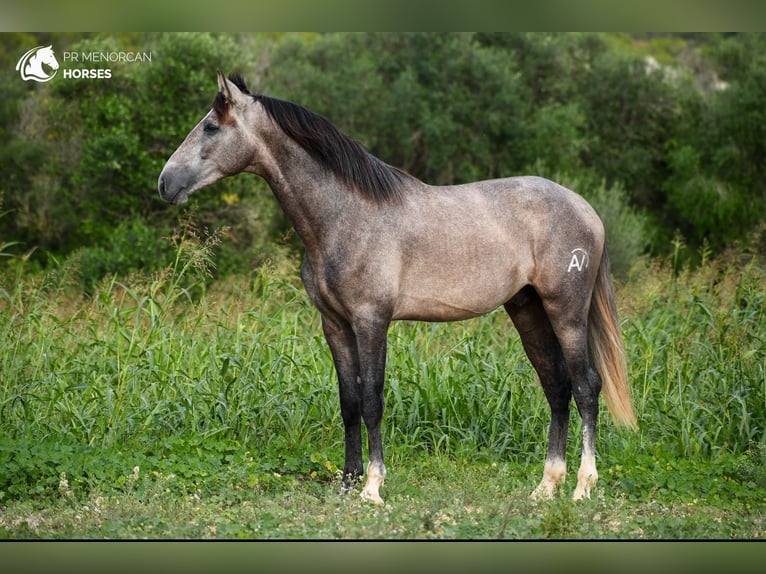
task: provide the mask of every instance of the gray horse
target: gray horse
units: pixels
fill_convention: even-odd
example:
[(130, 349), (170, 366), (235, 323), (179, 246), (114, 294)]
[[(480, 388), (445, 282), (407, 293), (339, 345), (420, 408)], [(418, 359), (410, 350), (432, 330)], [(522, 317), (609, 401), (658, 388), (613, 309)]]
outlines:
[(517, 177), (441, 187), (431, 186), (375, 158), (322, 117), (296, 104), (249, 92), (240, 76), (225, 77), (219, 70), (218, 91), (211, 109), (168, 160), (157, 181), (161, 198), (172, 203), (183, 203), (191, 193), (224, 177), (248, 171), (265, 178), (303, 243), (306, 252), (300, 275), (309, 296), (321, 314), (323, 330), (336, 367), (345, 437), (344, 487), (351, 488), (363, 475), (361, 422), (367, 427), (369, 460), (363, 497), (382, 504), (379, 490), (386, 474), (381, 435), (388, 328), (393, 320), (452, 321), (478, 317), (503, 305), (519, 332), (526, 353), (537, 372), (552, 412), (543, 477), (533, 496), (550, 497), (566, 473), (566, 447), (571, 397), (575, 401), (583, 422), (582, 455), (573, 498), (588, 497), (597, 479), (595, 442), (600, 390), (617, 424), (636, 428), (627, 381), (625, 361), (611, 284), (603, 223), (582, 196), (540, 177)]

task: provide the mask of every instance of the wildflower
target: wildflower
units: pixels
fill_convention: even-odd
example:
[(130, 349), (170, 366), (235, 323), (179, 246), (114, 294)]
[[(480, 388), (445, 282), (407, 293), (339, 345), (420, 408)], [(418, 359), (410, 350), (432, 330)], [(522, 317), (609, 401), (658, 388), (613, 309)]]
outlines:
[(72, 496), (73, 494), (65, 472), (60, 472), (58, 488), (60, 493), (65, 496)]

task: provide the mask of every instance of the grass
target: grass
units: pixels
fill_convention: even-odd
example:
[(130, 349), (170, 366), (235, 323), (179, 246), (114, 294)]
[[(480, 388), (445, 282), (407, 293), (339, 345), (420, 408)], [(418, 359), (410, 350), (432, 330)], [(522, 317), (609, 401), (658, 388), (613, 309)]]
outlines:
[[(474, 462), (467, 458), (452, 459), (441, 455), (421, 455), (395, 465), (396, 473), (386, 484), (387, 501), (383, 507), (374, 507), (353, 493), (341, 493), (339, 481), (276, 473), (248, 487), (240, 469), (228, 468), (217, 475), (215, 488), (201, 486), (189, 493), (186, 478), (135, 467), (114, 484), (85, 489), (70, 482), (64, 473), (60, 475), (55, 493), (47, 497), (44, 505), (32, 500), (16, 500), (0, 516), (0, 534), (13, 538), (89, 538), (298, 539), (650, 539), (747, 539), (763, 537), (762, 496), (739, 486), (731, 477), (696, 468), (696, 462), (676, 466), (688, 476), (677, 484), (696, 480), (719, 482), (714, 491), (719, 503), (704, 500), (702, 494), (687, 497), (683, 488), (664, 486), (665, 493), (648, 498), (627, 496), (619, 487), (617, 466), (605, 466), (605, 482), (593, 499), (574, 503), (566, 494), (544, 502), (533, 502), (528, 495), (531, 483), (537, 480), (524, 465)], [(261, 472), (256, 464), (254, 477)]]
[(203, 241), (188, 229), (173, 239), (176, 255), (166, 270), (148, 277), (106, 278), (85, 297), (79, 289), (76, 259), (44, 274), (24, 273), (23, 257), (5, 264), (6, 275), (0, 286), (0, 332), (6, 344), (0, 350), (0, 538), (169, 538), (352, 539), (763, 538), (766, 501), (766, 281), (762, 265), (740, 252), (705, 261), (694, 271), (652, 260), (640, 261), (618, 293), (640, 431), (618, 434), (603, 409), (598, 441), (600, 481), (593, 499), (576, 503), (569, 499), (579, 458), (579, 416), (572, 416), (569, 479), (554, 501), (535, 503), (527, 497), (541, 476), (549, 415), (545, 399), (510, 322), (501, 312), (470, 322), (451, 324), (395, 324), (390, 331), (384, 438), (390, 472), (382, 492), (387, 504), (379, 509), (339, 490), (338, 467), (342, 465), (342, 431), (333, 366), (317, 320), (297, 277), (298, 262), (286, 255), (248, 277), (211, 281), (209, 273), (216, 237)]

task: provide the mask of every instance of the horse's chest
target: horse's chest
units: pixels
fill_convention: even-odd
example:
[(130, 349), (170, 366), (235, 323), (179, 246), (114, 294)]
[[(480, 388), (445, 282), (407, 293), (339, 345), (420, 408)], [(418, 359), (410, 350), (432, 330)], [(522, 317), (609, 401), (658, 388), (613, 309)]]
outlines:
[(375, 291), (374, 286), (378, 282), (370, 280), (369, 273), (353, 268), (346, 263), (330, 258), (324, 258), (312, 261), (307, 258), (301, 269), (301, 277), (305, 288), (314, 305), (323, 313), (334, 313), (350, 319), (350, 311), (366, 300), (373, 299)]

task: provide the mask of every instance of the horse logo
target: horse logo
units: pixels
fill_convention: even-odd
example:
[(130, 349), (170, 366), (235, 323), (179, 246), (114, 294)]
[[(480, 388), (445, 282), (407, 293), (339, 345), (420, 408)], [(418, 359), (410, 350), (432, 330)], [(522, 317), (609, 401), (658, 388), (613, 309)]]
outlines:
[[(21, 57), (16, 66), (16, 71), (20, 72), (21, 77), (24, 81), (33, 80), (39, 82), (46, 82), (52, 79), (56, 74), (59, 68), (59, 64), (56, 58), (51, 44), (50, 46), (39, 46), (28, 51)], [(52, 73), (47, 72), (43, 67), (44, 65), (51, 69)]]

